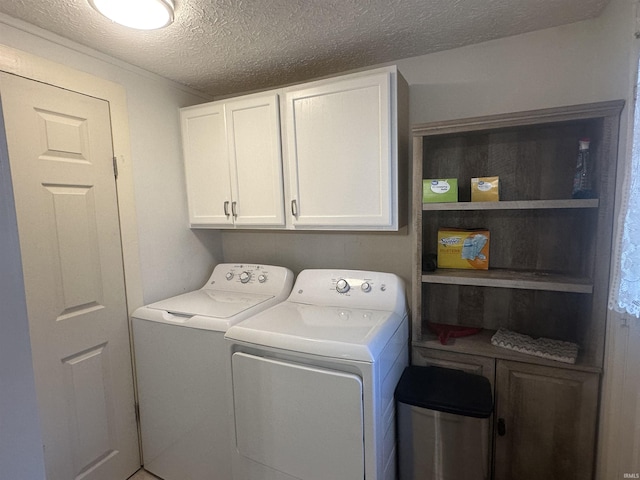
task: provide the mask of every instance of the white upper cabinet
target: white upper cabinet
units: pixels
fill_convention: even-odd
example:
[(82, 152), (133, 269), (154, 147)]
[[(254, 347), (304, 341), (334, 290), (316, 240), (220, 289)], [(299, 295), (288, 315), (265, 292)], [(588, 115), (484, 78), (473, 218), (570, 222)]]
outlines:
[(393, 66), (334, 78), (268, 92), (182, 109), (181, 116), (190, 223), (193, 228), (284, 228), (302, 230), (396, 230), (406, 222), (406, 209), (399, 209), (399, 198), (406, 194), (407, 171), (398, 167), (406, 166), (406, 83)]
[(236, 226), (285, 226), (284, 208), (282, 162), (280, 135), (278, 96), (273, 94), (264, 96), (246, 98), (232, 101), (225, 104), (229, 158), (231, 166), (232, 214)]
[(290, 225), (296, 229), (397, 230), (399, 225), (398, 212), (398, 134), (397, 113), (397, 70), (393, 67), (316, 82), (285, 90), (284, 99), (284, 122), (288, 176)]
[(241, 227), (285, 227), (278, 95), (274, 94), (247, 97), (227, 102), (215, 102), (199, 106), (182, 109), (181, 116), (190, 223), (192, 227), (226, 228)]
[(181, 109), (181, 121), (190, 226), (196, 227), (233, 226), (233, 216), (225, 214), (225, 207), (230, 211), (231, 196), (230, 179), (230, 170), (227, 151), (224, 104), (215, 103)]

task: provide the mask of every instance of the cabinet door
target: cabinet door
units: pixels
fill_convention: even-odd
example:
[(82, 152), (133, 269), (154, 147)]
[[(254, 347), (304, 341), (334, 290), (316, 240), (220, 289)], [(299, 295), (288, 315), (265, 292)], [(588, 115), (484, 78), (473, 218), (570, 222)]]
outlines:
[(294, 228), (320, 228), (324, 227), (366, 229), (391, 228), (394, 221), (393, 208), (394, 204), (397, 158), (394, 152), (395, 142), (391, 141), (393, 131), (397, 131), (391, 117), (395, 110), (392, 106), (392, 73), (388, 71), (364, 76), (315, 84), (307, 88), (287, 92), (285, 98), (287, 159)]
[(276, 94), (271, 94), (228, 102), (225, 106), (228, 137), (228, 143), (232, 183), (232, 214), (237, 226), (249, 225), (254, 226), (283, 226), (285, 222), (284, 215), (284, 205), (278, 98)]
[(230, 214), (231, 200), (230, 175), (227, 148), (224, 107), (222, 103), (214, 103), (181, 110), (181, 124), (190, 225), (198, 227), (227, 226), (233, 225), (233, 219)]
[(497, 421), (495, 448), (494, 480), (592, 479), (595, 451), (595, 438), (599, 380), (598, 374), (498, 360), (497, 367), (496, 406), (495, 417)]

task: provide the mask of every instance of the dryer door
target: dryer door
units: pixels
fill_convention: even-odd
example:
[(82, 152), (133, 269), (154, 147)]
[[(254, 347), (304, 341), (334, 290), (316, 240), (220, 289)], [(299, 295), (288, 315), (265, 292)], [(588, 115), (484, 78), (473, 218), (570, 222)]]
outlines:
[(241, 456), (270, 468), (302, 480), (353, 479), (364, 478), (364, 468), (362, 382), (360, 378), (351, 374), (269, 359), (236, 352), (232, 359), (236, 438), (236, 446)]

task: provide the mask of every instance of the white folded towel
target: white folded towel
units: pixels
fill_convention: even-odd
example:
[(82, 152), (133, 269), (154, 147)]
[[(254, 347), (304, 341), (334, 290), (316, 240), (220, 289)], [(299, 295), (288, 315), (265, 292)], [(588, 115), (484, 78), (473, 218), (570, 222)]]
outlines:
[(522, 353), (567, 363), (575, 364), (578, 353), (578, 345), (571, 342), (542, 338), (535, 339), (529, 336), (508, 330), (509, 329), (501, 328), (492, 336), (491, 343), (495, 346), (506, 348)]

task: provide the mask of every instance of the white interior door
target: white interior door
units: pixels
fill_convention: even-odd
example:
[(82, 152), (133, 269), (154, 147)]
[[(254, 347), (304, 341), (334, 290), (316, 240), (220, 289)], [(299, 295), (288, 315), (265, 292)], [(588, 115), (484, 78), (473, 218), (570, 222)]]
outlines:
[[(232, 357), (233, 392), (235, 415), (236, 447), (241, 456), (260, 465), (300, 480), (364, 479), (364, 437), (362, 383), (360, 378), (351, 374), (263, 358), (242, 353), (234, 353)], [(273, 478), (268, 471), (261, 474), (260, 478)]]
[(8, 74), (0, 74), (0, 89), (15, 199), (39, 409), (42, 428), (48, 480), (118, 480), (128, 478), (139, 466), (139, 461), (127, 314), (115, 182), (113, 171), (109, 106), (107, 102)]

